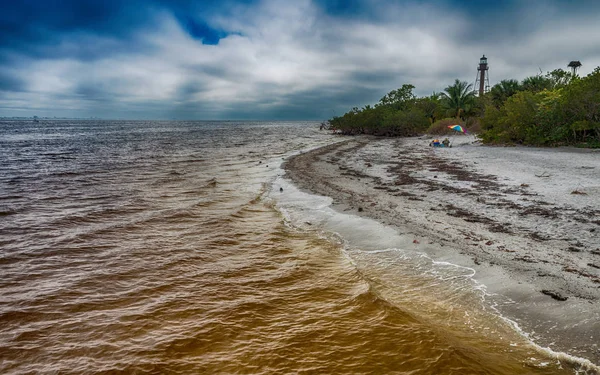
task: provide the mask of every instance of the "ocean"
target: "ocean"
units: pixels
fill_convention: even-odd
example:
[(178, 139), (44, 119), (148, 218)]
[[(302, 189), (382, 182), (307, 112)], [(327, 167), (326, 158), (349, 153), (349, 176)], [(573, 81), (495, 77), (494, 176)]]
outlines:
[(331, 210), (331, 199), (298, 190), (286, 177), (281, 165), (289, 156), (344, 139), (321, 130), (315, 122), (233, 122), (43, 120), (39, 121), (0, 121), (0, 374), (116, 374), (120, 373), (193, 374), (563, 374), (584, 373), (577, 360), (535, 346), (517, 326), (494, 309), (494, 297), (474, 280), (474, 270), (434, 259), (408, 248), (406, 236), (380, 223)]

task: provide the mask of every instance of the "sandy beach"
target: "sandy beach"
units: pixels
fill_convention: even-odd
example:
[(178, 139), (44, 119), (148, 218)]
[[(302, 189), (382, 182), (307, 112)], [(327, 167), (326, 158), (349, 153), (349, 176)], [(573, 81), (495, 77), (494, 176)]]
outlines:
[(432, 138), (390, 138), (352, 137), (338, 143), (295, 156), (285, 163), (286, 176), (303, 190), (333, 198), (333, 208), (339, 211), (369, 217), (414, 237), (413, 246), (434, 258), (475, 269), (477, 280), (486, 286), (489, 292), (502, 296), (504, 302), (496, 306), (502, 315), (515, 322), (539, 346), (587, 359), (600, 365), (600, 151), (569, 148), (548, 149), (517, 147), (492, 147), (479, 145), (474, 136), (452, 136), (452, 148), (434, 148), (427, 146)]

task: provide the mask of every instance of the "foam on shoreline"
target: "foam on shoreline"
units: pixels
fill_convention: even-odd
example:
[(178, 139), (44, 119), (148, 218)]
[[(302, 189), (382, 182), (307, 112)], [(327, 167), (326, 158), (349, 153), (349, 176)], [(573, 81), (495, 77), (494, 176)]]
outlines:
[[(465, 139), (452, 149), (436, 150), (419, 148), (427, 140), (414, 138), (406, 140), (374, 139), (356, 137), (343, 144), (327, 146), (296, 157), (286, 164), (287, 175), (299, 188), (334, 198), (330, 201), (335, 210), (371, 218), (402, 235), (402, 240), (394, 239), (395, 246), (422, 252), (436, 262), (445, 262), (475, 270), (474, 280), (485, 287), (487, 294), (496, 296), (492, 305), (503, 318), (550, 356), (582, 364), (583, 368), (599, 371), (592, 363), (600, 360), (600, 351), (596, 343), (600, 336), (599, 295), (594, 270), (585, 270), (588, 277), (564, 270), (575, 262), (577, 266), (591, 264), (600, 258), (590, 247), (594, 244), (593, 230), (577, 238), (582, 252), (565, 252), (571, 239), (534, 240), (528, 227), (547, 227), (551, 231), (569, 224), (567, 216), (550, 217), (521, 215), (511, 210), (517, 203), (498, 209), (495, 205), (477, 214), (483, 217), (490, 217), (497, 222), (503, 217), (513, 221), (514, 229), (509, 233), (489, 231), (489, 223), (466, 221), (459, 217), (436, 212), (439, 202), (458, 205), (463, 211), (481, 207), (469, 204), (489, 197), (476, 194), (460, 196), (453, 189), (426, 191), (418, 184), (394, 185), (393, 161), (401, 154), (407, 159), (426, 159), (433, 153), (433, 158), (455, 163), (459, 160), (463, 168), (482, 174), (494, 175), (498, 185), (490, 185), (489, 196), (502, 195), (503, 200), (528, 198), (532, 195), (517, 196), (509, 194), (512, 186), (520, 182), (519, 177), (546, 167), (553, 172), (554, 188), (544, 185), (538, 189), (535, 178), (521, 183), (528, 186), (527, 194), (534, 194), (536, 201), (545, 201), (561, 210), (592, 210), (589, 226), (593, 229), (598, 200), (556, 193), (556, 183), (565, 190), (572, 189), (569, 182), (593, 195), (596, 187), (593, 174), (587, 174), (592, 168), (574, 168), (553, 165), (557, 160), (592, 167), (600, 154), (591, 152), (559, 150), (560, 157), (547, 157), (552, 151), (540, 149), (509, 149), (510, 163), (498, 157), (504, 149), (495, 147), (487, 159), (482, 157), (487, 151)], [(466, 178), (462, 181), (454, 179), (452, 174), (442, 177), (442, 171), (431, 171), (426, 167), (409, 172), (418, 179), (430, 179), (455, 189), (459, 183), (466, 192), (471, 184)], [(568, 301), (558, 301), (540, 292), (548, 287), (568, 297)], [(378, 250), (385, 249), (390, 236), (382, 232)], [(572, 291), (585, 291), (579, 296)]]

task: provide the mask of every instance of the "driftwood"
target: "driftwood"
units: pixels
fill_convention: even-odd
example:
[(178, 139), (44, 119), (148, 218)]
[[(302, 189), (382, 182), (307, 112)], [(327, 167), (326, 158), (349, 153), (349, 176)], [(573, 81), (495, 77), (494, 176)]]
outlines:
[(569, 298), (565, 296), (564, 296), (557, 292), (549, 290), (543, 290), (540, 292), (551, 297), (556, 300), (561, 301), (565, 301)]
[(575, 190), (571, 192), (571, 194), (582, 195), (587, 195), (587, 193), (579, 190)]

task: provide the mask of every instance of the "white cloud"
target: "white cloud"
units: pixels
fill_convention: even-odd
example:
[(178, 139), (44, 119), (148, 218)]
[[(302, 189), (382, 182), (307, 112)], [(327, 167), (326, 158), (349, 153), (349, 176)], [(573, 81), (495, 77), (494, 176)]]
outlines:
[[(405, 83), (414, 83), (420, 96), (442, 90), (456, 78), (474, 82), (479, 57), (484, 53), (489, 57), (491, 83), (508, 78), (520, 79), (538, 73), (538, 66), (544, 71), (566, 66), (569, 60), (578, 59), (584, 64), (581, 74), (589, 72), (600, 63), (600, 51), (594, 38), (599, 26), (590, 18), (548, 20), (522, 36), (508, 33), (505, 40), (495, 35), (487, 40), (485, 35), (469, 39), (469, 32), (477, 32), (469, 18), (453, 9), (413, 3), (403, 6), (372, 0), (377, 13), (373, 18), (342, 19), (325, 14), (308, 0), (293, 2), (267, 0), (251, 6), (236, 5), (228, 14), (210, 19), (210, 25), (231, 32), (216, 45), (205, 45), (190, 36), (172, 15), (166, 11), (156, 14), (151, 27), (139, 31), (134, 39), (137, 48), (127, 48), (131, 41), (103, 40), (99, 37), (68, 40), (64, 42), (72, 51), (79, 42), (114, 47), (116, 53), (107, 52), (92, 59), (40, 59), (31, 61), (17, 74), (28, 83), (29, 94), (22, 94), (10, 104), (27, 103), (28, 108), (48, 109), (62, 108), (71, 115), (104, 115), (99, 110), (106, 112), (105, 117), (130, 115), (127, 108), (136, 108), (132, 114), (162, 117), (184, 108), (187, 115), (224, 118), (254, 111), (268, 112), (290, 105), (289, 100), (299, 98), (313, 106), (322, 106), (326, 117), (330, 115), (332, 106), (350, 107), (371, 104), (389, 91)], [(358, 102), (338, 103), (340, 92)], [(556, 12), (551, 9), (545, 12), (555, 17)]]

